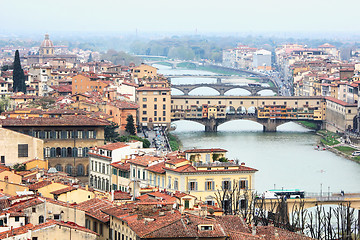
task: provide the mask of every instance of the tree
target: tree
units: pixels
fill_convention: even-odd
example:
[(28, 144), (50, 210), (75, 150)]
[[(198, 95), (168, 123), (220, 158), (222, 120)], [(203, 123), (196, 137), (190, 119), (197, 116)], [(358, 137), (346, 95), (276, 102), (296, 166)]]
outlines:
[(116, 130), (118, 129), (119, 125), (113, 122), (111, 122), (111, 125), (105, 126), (105, 141), (114, 142), (118, 141), (115, 139), (119, 137), (119, 133)]
[(126, 132), (127, 132), (131, 135), (136, 135), (136, 130), (134, 124), (134, 120), (132, 115), (128, 115), (127, 120), (126, 118), (127, 123), (125, 128)]
[(13, 91), (16, 92), (21, 92), (26, 93), (25, 75), (21, 66), (19, 52), (20, 51), (16, 50), (15, 55), (13, 66)]
[(5, 111), (9, 108), (10, 104), (10, 102), (9, 97), (6, 97), (0, 100), (0, 113)]

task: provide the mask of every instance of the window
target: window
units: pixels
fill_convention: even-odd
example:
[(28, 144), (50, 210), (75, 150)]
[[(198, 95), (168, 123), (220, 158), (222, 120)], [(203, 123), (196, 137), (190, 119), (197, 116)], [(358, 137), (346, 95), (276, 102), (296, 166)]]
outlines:
[(205, 182), (205, 190), (211, 191), (214, 190), (214, 182), (211, 180), (209, 180)]
[[(166, 98), (163, 98), (164, 103), (166, 100)], [(164, 95), (164, 94), (163, 93), (163, 95)]]
[[(154, 111), (154, 116), (157, 116), (157, 111)], [(155, 119), (155, 121), (156, 121), (156, 120)]]
[(113, 175), (117, 175), (117, 169), (113, 168)]
[(154, 102), (157, 102), (157, 98), (154, 98)]
[(171, 189), (171, 177), (168, 177), (168, 188)]
[(239, 183), (240, 189), (247, 189), (248, 187), (248, 181), (246, 179), (242, 179), (242, 181), (241, 179)]
[(85, 221), (85, 227), (88, 229), (90, 229), (90, 221), (91, 220), (87, 219)]
[(143, 102), (147, 102), (147, 98), (143, 98)]
[(77, 131), (77, 138), (82, 139), (83, 137), (83, 131)]
[(146, 176), (145, 175), (145, 171), (143, 171), (143, 179), (144, 181)]
[(48, 147), (46, 148), (45, 149), (45, 156), (46, 158), (50, 157), (50, 148)]
[(38, 223), (39, 221), (39, 224), (44, 223), (44, 216), (40, 215), (38, 221), (39, 219)]
[(196, 181), (192, 181), (190, 182), (189, 183), (188, 190), (191, 191), (197, 191), (197, 182)]
[(231, 182), (226, 180), (222, 182), (222, 186), (223, 190), (228, 189), (226, 190), (231, 190)]
[(93, 231), (97, 233), (97, 222), (94, 221), (93, 224)]
[(50, 139), (51, 137), (51, 131), (50, 130), (46, 130), (45, 133), (45, 139)]
[(78, 157), (83, 157), (83, 150), (80, 146), (78, 149)]
[(166, 105), (164, 103), (163, 108), (164, 111), (166, 109)]
[(143, 121), (147, 121), (147, 117), (143, 117), (142, 120)]
[(36, 208), (34, 207), (32, 207), (32, 213), (36, 213)]
[(100, 223), (99, 228), (99, 234), (102, 235), (103, 235), (103, 225), (104, 224)]
[(143, 114), (146, 115), (147, 113), (147, 111), (143, 111)]
[(89, 130), (88, 133), (89, 138), (94, 138), (94, 131), (93, 130)]
[(28, 144), (18, 144), (18, 157), (28, 157)]
[(38, 240), (38, 237), (32, 237), (32, 240)]
[(154, 108), (156, 111), (157, 108), (157, 104), (154, 104)]
[(19, 222), (20, 218), (19, 216), (15, 216), (15, 222)]
[(54, 220), (60, 220), (61, 219), (61, 215), (59, 214), (54, 214)]
[(163, 116), (166, 116), (166, 111), (163, 111)]
[(177, 190), (178, 190), (178, 181), (177, 177), (174, 181), (174, 189)]
[(5, 156), (1, 156), (1, 164), (5, 164)]

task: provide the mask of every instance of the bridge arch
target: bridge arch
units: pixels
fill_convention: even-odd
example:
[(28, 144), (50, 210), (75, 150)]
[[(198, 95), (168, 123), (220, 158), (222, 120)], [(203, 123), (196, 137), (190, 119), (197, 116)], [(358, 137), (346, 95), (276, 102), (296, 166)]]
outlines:
[(275, 90), (268, 88), (270, 89), (262, 89), (256, 92), (257, 95), (266, 96), (274, 96), (278, 93), (274, 91)]
[[(252, 94), (252, 92), (246, 88), (240, 86), (236, 86), (236, 87), (226, 90), (224, 93), (225, 96), (248, 96)], [(240, 91), (240, 93), (236, 93), (238, 92)]]
[(171, 95), (184, 95), (184, 92), (181, 90), (175, 87), (171, 87)]
[[(208, 86), (197, 86), (199, 87), (195, 87), (188, 92), (189, 95), (194, 95), (194, 91), (199, 91), (199, 89), (212, 89), (213, 93), (213, 94), (210, 93), (198, 94), (195, 95), (213, 96), (217, 96), (220, 95), (220, 91), (214, 87)], [(215, 93), (216, 91), (216, 95)]]

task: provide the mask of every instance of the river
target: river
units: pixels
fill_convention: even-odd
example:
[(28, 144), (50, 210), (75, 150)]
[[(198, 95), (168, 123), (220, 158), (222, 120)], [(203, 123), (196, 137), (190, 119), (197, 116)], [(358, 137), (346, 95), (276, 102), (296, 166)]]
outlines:
[[(354, 162), (343, 158), (329, 151), (316, 151), (314, 148), (320, 140), (320, 137), (313, 132), (295, 123), (288, 123), (278, 127), (278, 131), (274, 133), (266, 133), (262, 132), (262, 125), (251, 121), (243, 120), (237, 120), (225, 123), (219, 126), (217, 133), (205, 133), (204, 128), (201, 124), (189, 121), (179, 121), (175, 122), (177, 127), (173, 134), (177, 136), (181, 141), (183, 145), (183, 149), (198, 148), (223, 148), (228, 150), (227, 157), (230, 159), (238, 159), (243, 162), (248, 166), (253, 167), (259, 170), (255, 175), (255, 189), (259, 192), (275, 188), (279, 189), (298, 188), (310, 192), (327, 194), (329, 191), (338, 193), (342, 190), (346, 192), (360, 192), (360, 164)], [(186, 74), (212, 74), (204, 71), (176, 69), (169, 69), (168, 67), (157, 65), (159, 73), (168, 74), (180, 74), (179, 71), (186, 72)], [(202, 89), (201, 95), (210, 95), (208, 89)], [(194, 79), (195, 83), (204, 79)], [(183, 79), (180, 78), (176, 80), (181, 83)], [(184, 77), (183, 81), (187, 83), (188, 79)]]

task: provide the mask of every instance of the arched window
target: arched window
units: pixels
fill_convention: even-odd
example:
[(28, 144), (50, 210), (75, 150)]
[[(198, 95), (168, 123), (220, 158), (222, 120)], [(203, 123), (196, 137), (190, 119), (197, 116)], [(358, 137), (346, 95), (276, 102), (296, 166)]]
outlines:
[(105, 179), (103, 177), (102, 182), (102, 190), (105, 190)]
[(63, 170), (63, 168), (61, 164), (57, 164), (55, 167), (57, 171), (58, 171), (62, 172)]
[(44, 222), (44, 216), (40, 215), (39, 218), (39, 224), (45, 223)]
[(72, 157), (72, 149), (73, 148), (69, 147), (67, 149), (67, 157)]
[(100, 189), (101, 189), (101, 179), (100, 178), (98, 179), (97, 188)]
[(67, 165), (66, 166), (66, 170), (65, 168), (66, 174), (67, 172), (70, 176), (72, 173), (73, 166), (69, 164)]
[(96, 189), (97, 187), (97, 177), (95, 175), (94, 179), (94, 183), (93, 185)]
[(64, 146), (61, 150), (61, 157), (66, 157), (67, 155), (67, 150)]
[(84, 166), (82, 164), (78, 164), (77, 167), (77, 176), (84, 176), (85, 172), (84, 171)]
[(78, 150), (75, 146), (73, 149), (72, 156), (74, 157), (78, 157)]
[(58, 147), (56, 149), (56, 157), (61, 157), (61, 149), (62, 148)]

